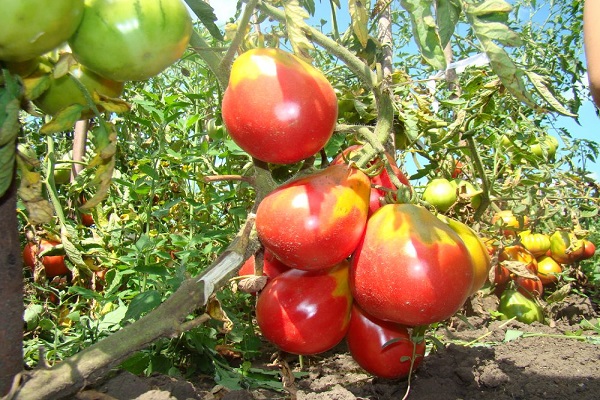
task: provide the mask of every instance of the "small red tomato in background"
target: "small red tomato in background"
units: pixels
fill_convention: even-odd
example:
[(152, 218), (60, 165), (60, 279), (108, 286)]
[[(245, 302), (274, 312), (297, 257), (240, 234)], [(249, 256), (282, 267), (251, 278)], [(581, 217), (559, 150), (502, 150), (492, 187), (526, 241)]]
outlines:
[(292, 54), (274, 48), (251, 49), (238, 57), (233, 64), (228, 87), (224, 94), (222, 104), (222, 114), (224, 123), (232, 138), (242, 149), (252, 156), (265, 162), (280, 164), (288, 164), (300, 161), (316, 154), (330, 139), (337, 121), (338, 105), (334, 89), (321, 72)]
[[(33, 271), (35, 267), (35, 261), (38, 255), (60, 244), (59, 242), (52, 241), (41, 239), (39, 243), (39, 246), (31, 242), (26, 244), (23, 251), (23, 257), (25, 265), (29, 267)], [(65, 255), (46, 255), (41, 258), (42, 265), (44, 266), (45, 273), (48, 278), (51, 278), (55, 276), (67, 274), (69, 271), (65, 263)]]
[(257, 298), (256, 316), (259, 327), (264, 337), (283, 351), (295, 354), (308, 355), (321, 353), (332, 348), (342, 340), (346, 334), (350, 317), (352, 299), (348, 284), (348, 262), (344, 261), (330, 270), (306, 271), (291, 269), (281, 274), (267, 284)]
[(462, 307), (473, 286), (474, 270), (467, 247), (454, 231), (425, 208), (410, 204), (389, 204), (382, 207), (369, 218), (363, 240), (353, 255), (351, 267), (350, 282), (354, 299), (364, 311), (377, 318), (411, 326), (425, 325), (447, 319)]
[[(421, 363), (425, 353), (425, 341), (413, 342), (406, 327), (396, 323), (379, 320), (366, 314), (360, 307), (353, 305), (346, 339), (350, 353), (359, 365), (368, 372), (379, 377), (389, 379), (396, 379), (405, 377)], [(392, 340), (396, 340), (385, 347), (383, 346)]]
[(370, 184), (369, 179), (364, 173), (344, 165), (332, 165), (318, 172), (291, 182), (273, 191), (262, 200), (256, 212), (256, 228), (258, 236), (265, 248), (269, 250), (281, 261), (290, 267), (307, 270), (329, 268), (347, 258), (355, 249), (362, 237), (367, 219)]

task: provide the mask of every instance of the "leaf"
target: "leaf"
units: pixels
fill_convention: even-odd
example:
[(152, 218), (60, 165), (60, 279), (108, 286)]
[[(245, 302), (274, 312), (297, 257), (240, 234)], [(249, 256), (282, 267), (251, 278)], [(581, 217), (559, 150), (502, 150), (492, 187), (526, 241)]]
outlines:
[(78, 269), (88, 270), (89, 272), (89, 267), (85, 263), (83, 259), (81, 251), (74, 244), (72, 239), (77, 237), (77, 233), (73, 227), (66, 225), (61, 225), (61, 242), (63, 246), (65, 252), (70, 261), (78, 267)]
[(436, 19), (439, 31), (441, 46), (443, 48), (448, 44), (458, 22), (462, 8), (459, 0), (436, 0)]
[(307, 10), (310, 15), (310, 16), (314, 16), (316, 9), (314, 0), (302, 0), (302, 6)]
[(210, 316), (212, 318), (219, 321), (224, 323), (223, 328), (224, 332), (230, 332), (233, 328), (233, 323), (222, 308), (220, 301), (214, 295), (210, 297), (208, 302), (206, 306), (206, 311)]
[(558, 289), (545, 299), (548, 304), (559, 302), (565, 299), (570, 293), (572, 289), (571, 284), (566, 284)]
[(24, 320), (26, 324), (27, 331), (31, 331), (37, 327), (40, 317), (43, 313), (43, 307), (42, 305), (30, 303), (26, 308), (24, 314)]
[(512, 6), (504, 0), (487, 0), (475, 6), (469, 7), (469, 13), (472, 15), (477, 17), (495, 13), (508, 13), (512, 10)]
[(186, 3), (214, 38), (220, 41), (225, 40), (221, 32), (215, 22), (217, 18), (212, 7), (206, 2), (202, 0), (186, 0)]
[(106, 196), (112, 180), (112, 177), (115, 166), (115, 160), (117, 145), (117, 135), (113, 125), (104, 123), (99, 125), (94, 129), (93, 134), (94, 142), (96, 150), (96, 154), (88, 164), (85, 170), (96, 168), (91, 185), (95, 191), (93, 195), (85, 204), (80, 207), (81, 212), (90, 210), (100, 203)]
[(531, 82), (539, 95), (549, 104), (551, 108), (563, 115), (573, 117), (577, 117), (577, 115), (572, 113), (563, 106), (556, 98), (548, 87), (547, 84), (547, 77), (541, 76), (534, 72), (530, 71), (524, 71), (524, 72)]
[(24, 87), (25, 91), (24, 92), (25, 97), (29, 100), (33, 100), (37, 98), (43, 94), (50, 86), (52, 77), (51, 79), (50, 71), (43, 73), (36, 71), (31, 75), (24, 79), (23, 78)]
[(523, 43), (519, 35), (508, 27), (506, 24), (499, 22), (482, 22), (479, 20), (475, 20), (474, 27), (478, 35), (481, 35), (493, 40), (497, 41), (506, 46), (514, 47), (523, 45)]
[(19, 118), (18, 118), (20, 106), (21, 89), (17, 81), (5, 70), (3, 70), (3, 77), (0, 88), (0, 198), (8, 190), (13, 180), (16, 152), (16, 141), (19, 130)]
[(29, 215), (29, 222), (34, 225), (44, 223), (48, 223), (52, 220), (54, 213), (53, 209), (49, 202), (42, 197), (42, 182), (41, 175), (37, 172), (33, 172), (19, 166), (21, 173), (21, 182), (17, 193), (24, 203)]
[(43, 125), (40, 130), (40, 133), (48, 135), (51, 134), (70, 130), (74, 125), (77, 121), (81, 119), (81, 114), (85, 107), (79, 104), (73, 104), (61, 110), (48, 122)]
[(258, 292), (263, 289), (267, 282), (268, 277), (264, 276), (250, 276), (247, 278), (243, 279), (238, 282), (238, 287), (240, 291), (247, 293), (254, 293)]
[(367, 47), (368, 37), (369, 39), (367, 23), (368, 21), (368, 16), (367, 11), (362, 0), (349, 0), (348, 5), (351, 18), (351, 24), (353, 31), (363, 48)]
[(512, 341), (518, 339), (523, 336), (524, 332), (518, 330), (508, 329), (507, 330), (505, 334), (504, 342), (507, 342)]
[(446, 62), (440, 37), (432, 13), (430, 0), (401, 0), (402, 6), (410, 13), (414, 37), (422, 56), (429, 65), (438, 70), (446, 70)]
[(114, 98), (103, 95), (98, 93), (95, 90), (92, 95), (93, 102), (102, 110), (119, 114), (129, 111), (131, 109), (131, 105), (127, 102), (119, 98)]
[(147, 313), (151, 311), (158, 306), (161, 302), (161, 297), (160, 293), (156, 290), (148, 290), (150, 291), (143, 292), (134, 297), (131, 302), (124, 317), (124, 321), (135, 320), (139, 319), (142, 315)]
[(306, 61), (313, 60), (308, 51), (314, 48), (311, 42), (307, 38), (305, 31), (308, 27), (305, 21), (309, 16), (305, 9), (300, 6), (298, 0), (283, 0), (283, 3), (287, 28), (288, 38), (289, 39), (295, 54)]

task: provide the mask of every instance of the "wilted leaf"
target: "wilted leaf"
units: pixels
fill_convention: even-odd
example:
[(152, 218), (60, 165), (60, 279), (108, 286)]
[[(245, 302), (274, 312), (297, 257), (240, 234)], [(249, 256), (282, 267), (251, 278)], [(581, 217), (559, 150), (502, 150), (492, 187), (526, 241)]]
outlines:
[(75, 246), (72, 239), (77, 236), (76, 231), (70, 226), (63, 225), (61, 229), (61, 242), (63, 246), (65, 252), (70, 261), (74, 264), (80, 269), (89, 270), (88, 266), (83, 260), (81, 251)]
[(33, 100), (37, 98), (47, 90), (50, 86), (52, 77), (51, 79), (50, 70), (46, 73), (42, 73), (38, 71), (24, 79), (23, 78), (24, 87), (25, 91), (24, 92), (26, 99)]
[(268, 277), (264, 276), (250, 276), (250, 277), (243, 279), (238, 282), (238, 287), (240, 291), (247, 293), (256, 293), (263, 289), (267, 282)]
[(305, 9), (300, 6), (298, 0), (283, 0), (283, 3), (287, 27), (288, 37), (292, 46), (294, 53), (301, 58), (307, 61), (312, 59), (308, 51), (314, 48), (312, 44), (306, 37), (305, 31), (308, 27), (305, 21), (309, 16)]
[(523, 45), (523, 43), (519, 35), (502, 22), (483, 22), (477, 19), (474, 23), (474, 27), (478, 35), (483, 36), (487, 38), (498, 42), (506, 46), (514, 47)]
[(29, 217), (29, 221), (33, 224), (39, 224), (51, 222), (54, 212), (52, 207), (48, 201), (42, 197), (42, 182), (40, 174), (38, 172), (34, 172), (21, 168), (21, 182), (18, 190), (18, 194), (24, 203), (27, 209)]
[(533, 85), (539, 95), (549, 104), (551, 108), (560, 113), (567, 116), (573, 117), (577, 117), (577, 115), (572, 113), (563, 106), (556, 98), (548, 87), (547, 84), (547, 78), (539, 75), (534, 72), (530, 71), (524, 71), (527, 76)]
[(558, 289), (546, 298), (546, 302), (549, 304), (559, 302), (563, 300), (570, 294), (571, 290), (572, 289), (571, 284), (566, 284)]
[(432, 3), (430, 0), (401, 0), (402, 6), (410, 13), (413, 33), (417, 44), (425, 61), (437, 70), (446, 70), (446, 62), (441, 41), (431, 9)]
[(351, 25), (354, 33), (358, 39), (364, 49), (367, 45), (368, 39), (368, 26), (367, 28), (368, 16), (367, 11), (364, 4), (362, 0), (349, 0), (349, 11), (351, 18)]
[(536, 280), (539, 280), (538, 276), (530, 271), (527, 267), (526, 263), (520, 261), (516, 261), (507, 260), (499, 263), (507, 269), (512, 273), (516, 275), (524, 278), (528, 278)]
[(114, 98), (102, 95), (94, 91), (92, 94), (92, 98), (95, 104), (102, 110), (119, 114), (129, 111), (131, 109), (131, 105), (127, 102), (119, 98)]
[(87, 165), (86, 170), (95, 168), (94, 177), (91, 183), (95, 191), (93, 195), (85, 204), (80, 207), (80, 211), (87, 211), (93, 208), (101, 202), (106, 196), (110, 187), (115, 166), (115, 157), (117, 146), (117, 136), (113, 126), (108, 124), (101, 124), (94, 129), (94, 138), (96, 154)]
[(223, 323), (223, 330), (226, 332), (230, 332), (233, 328), (233, 324), (223, 309), (222, 309), (220, 301), (214, 296), (211, 296), (208, 301), (206, 308), (206, 313), (210, 315), (210, 317)]
[(66, 131), (72, 129), (74, 125), (77, 121), (81, 119), (82, 112), (85, 107), (79, 104), (74, 104), (65, 108), (60, 111), (48, 122), (43, 125), (40, 130), (40, 133), (45, 134), (51, 134), (59, 132)]

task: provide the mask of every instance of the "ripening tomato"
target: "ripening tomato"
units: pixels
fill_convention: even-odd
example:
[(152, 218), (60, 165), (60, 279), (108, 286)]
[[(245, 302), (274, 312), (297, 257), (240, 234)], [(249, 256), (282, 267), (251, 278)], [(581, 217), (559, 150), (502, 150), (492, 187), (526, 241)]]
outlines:
[(444, 178), (437, 178), (428, 182), (423, 193), (423, 200), (435, 207), (439, 212), (446, 212), (455, 204), (458, 198), (457, 193), (457, 188), (448, 180)]
[(559, 263), (564, 264), (569, 264), (579, 260), (584, 252), (584, 244), (583, 240), (579, 239), (571, 232), (570, 232), (560, 230), (553, 233), (550, 237), (550, 250), (552, 258)]
[(352, 299), (348, 284), (348, 262), (344, 261), (328, 270), (306, 271), (291, 269), (277, 276), (267, 284), (259, 295), (256, 306), (256, 316), (258, 325), (264, 337), (283, 351), (295, 354), (308, 355), (317, 354), (331, 349), (343, 339), (347, 332), (352, 304)]
[(544, 290), (542, 281), (538, 278), (529, 278), (521, 276), (516, 276), (514, 280), (517, 290), (528, 298), (532, 298), (536, 297), (538, 298), (542, 296)]
[(347, 258), (355, 249), (363, 234), (367, 219), (370, 184), (369, 179), (364, 173), (344, 165), (333, 165), (316, 173), (295, 180), (278, 188), (266, 196), (260, 203), (256, 213), (256, 228), (258, 236), (265, 248), (269, 250), (281, 261), (290, 267), (306, 270), (328, 268)]
[(476, 232), (466, 225), (459, 221), (442, 215), (438, 215), (438, 218), (447, 224), (453, 230), (457, 233), (467, 247), (474, 269), (474, 274), (473, 285), (470, 291), (470, 296), (482, 288), (485, 283), (488, 279), (489, 273), (491, 266), (491, 258), (485, 245)]
[[(33, 271), (35, 267), (35, 261), (39, 254), (59, 245), (60, 243), (53, 241), (41, 239), (39, 243), (39, 246), (30, 242), (25, 245), (23, 252), (23, 257), (25, 265), (29, 267)], [(44, 268), (46, 276), (50, 278), (60, 275), (68, 274), (69, 270), (65, 263), (65, 255), (46, 255), (41, 258), (41, 262)]]
[(528, 298), (518, 291), (510, 290), (505, 290), (501, 296), (498, 310), (502, 315), (502, 319), (509, 319), (514, 317), (517, 320), (530, 325), (533, 321), (543, 322), (544, 320), (543, 310), (535, 300)]
[(583, 241), (583, 245), (584, 249), (580, 257), (581, 260), (592, 258), (595, 254), (596, 250), (596, 247), (594, 243), (589, 240), (585, 239)]
[(535, 257), (539, 257), (547, 253), (550, 248), (550, 238), (547, 234), (541, 233), (532, 233), (529, 229), (519, 233), (520, 242), (522, 246), (532, 253)]
[(505, 237), (515, 236), (517, 232), (522, 230), (526, 228), (529, 224), (529, 218), (526, 216), (515, 216), (511, 210), (502, 210), (493, 215), (491, 223), (498, 225), (503, 228), (503, 233)]
[(145, 80), (158, 74), (179, 59), (186, 49), (192, 34), (192, 21), (186, 6), (182, 0), (141, 1), (121, 0), (86, 0), (82, 19), (75, 33), (69, 40), (69, 45), (77, 61), (91, 70), (104, 77), (116, 81)]
[[(388, 192), (384, 189), (397, 190), (391, 179), (387, 170), (382, 167), (381, 171), (375, 175), (369, 177), (372, 185), (370, 195), (369, 216), (382, 206), (382, 202)], [(332, 160), (331, 164), (342, 164), (349, 159), (363, 147), (362, 145), (353, 145), (346, 149)], [(409, 181), (405, 174), (398, 168), (392, 155), (385, 153), (386, 157), (390, 165), (392, 170), (400, 183), (409, 187), (411, 187)], [(374, 159), (370, 165), (375, 165), (381, 162), (379, 159)]]
[(359, 365), (368, 372), (378, 377), (389, 379), (396, 379), (406, 377), (420, 365), (425, 353), (425, 341), (421, 340), (417, 344), (413, 341), (407, 328), (400, 324), (380, 320), (368, 315), (354, 303), (352, 311), (346, 339), (350, 354)]
[(423, 207), (410, 204), (389, 204), (383, 206), (370, 217), (363, 240), (354, 253), (352, 258), (350, 282), (354, 299), (363, 310), (376, 318), (411, 326), (425, 325), (447, 319), (460, 309), (469, 295), (473, 285), (474, 269), (467, 247), (456, 233), (429, 211)]
[(543, 285), (549, 285), (557, 282), (559, 278), (555, 275), (562, 273), (562, 266), (557, 262), (550, 256), (542, 256), (537, 260), (538, 266), (538, 272), (537, 274), (541, 281)]
[(32, 59), (54, 49), (66, 41), (76, 30), (83, 16), (84, 2), (83, 0), (0, 0), (0, 10), (2, 10), (2, 26), (0, 30), (0, 60), (11, 61), (23, 61)]
[(232, 67), (229, 84), (224, 94), (222, 104), (222, 114), (225, 125), (233, 140), (245, 151), (255, 158), (266, 162), (278, 164), (288, 164), (300, 161), (316, 154), (328, 141), (332, 135), (337, 119), (337, 98), (333, 88), (321, 72), (296, 56), (275, 48), (251, 49), (238, 57)]
[(502, 249), (498, 256), (498, 259), (500, 262), (505, 261), (518, 261), (526, 265), (525, 266), (531, 273), (536, 274), (538, 270), (537, 261), (533, 254), (526, 249), (522, 246), (518, 245), (511, 245), (513, 246), (508, 246)]

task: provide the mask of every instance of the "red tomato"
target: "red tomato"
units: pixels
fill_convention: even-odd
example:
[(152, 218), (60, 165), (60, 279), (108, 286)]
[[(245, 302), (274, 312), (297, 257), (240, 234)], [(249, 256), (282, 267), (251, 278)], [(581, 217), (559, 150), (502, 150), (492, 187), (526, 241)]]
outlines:
[(353, 255), (350, 279), (354, 299), (364, 311), (377, 318), (410, 326), (425, 325), (447, 319), (460, 309), (469, 295), (473, 284), (473, 265), (467, 248), (458, 235), (444, 223), (423, 207), (410, 204), (389, 204), (382, 207), (370, 217), (363, 240)]
[[(423, 359), (425, 352), (425, 340), (418, 343), (413, 342), (406, 327), (396, 323), (380, 320), (368, 315), (354, 304), (352, 311), (346, 339), (350, 353), (357, 363), (368, 372), (381, 378), (396, 379), (408, 376), (411, 371), (416, 369)], [(384, 347), (391, 339), (396, 341)], [(411, 366), (411, 359), (414, 360)]]
[(344, 165), (333, 165), (317, 173), (298, 179), (278, 188), (264, 198), (257, 209), (256, 218), (256, 229), (259, 237), (265, 248), (270, 250), (277, 258), (290, 267), (307, 270), (329, 268), (350, 256), (360, 241), (366, 225), (370, 187), (369, 179), (364, 173)]
[(288, 164), (300, 161), (316, 154), (328, 141), (332, 135), (337, 119), (337, 99), (334, 89), (321, 72), (312, 66), (293, 55), (275, 48), (263, 48), (248, 51), (239, 56), (232, 66), (229, 84), (224, 94), (222, 105), (222, 114), (225, 125), (233, 140), (250, 155), (262, 161), (279, 164)]
[(268, 283), (258, 297), (256, 308), (256, 316), (259, 327), (264, 337), (282, 350), (290, 353), (308, 355), (320, 353), (330, 349), (340, 342), (346, 334), (349, 322), (352, 300), (348, 284), (348, 262), (344, 261), (331, 269), (316, 271), (305, 271), (294, 269), (284, 272)]
[(581, 257), (582, 260), (591, 258), (595, 255), (596, 247), (594, 243), (586, 239), (583, 240), (583, 245), (584, 249), (582, 254)]
[[(33, 243), (27, 243), (23, 251), (23, 257), (25, 265), (26, 265), (33, 270), (35, 267), (35, 261), (38, 255), (43, 252), (60, 244), (60, 243), (43, 239), (39, 242), (39, 246)], [(41, 258), (42, 265), (44, 266), (45, 273), (48, 278), (51, 278), (55, 276), (67, 274), (69, 271), (64, 261), (65, 255), (56, 255), (48, 256), (48, 255)]]
[(81, 222), (84, 226), (89, 227), (95, 224), (92, 214), (88, 213), (81, 213)]
[[(396, 190), (396, 186), (392, 183), (388, 170), (384, 168), (377, 174), (370, 177), (372, 187), (370, 196), (369, 211), (369, 216), (382, 206), (382, 201), (388, 192), (384, 189)], [(342, 164), (349, 159), (363, 147), (362, 145), (353, 145), (346, 149), (332, 160), (331, 164)], [(385, 153), (386, 157), (393, 171), (401, 184), (411, 187), (409, 181), (405, 174), (398, 168), (392, 155)], [(374, 159), (370, 165), (374, 165), (381, 161), (378, 159)]]
[[(269, 250), (265, 250), (263, 260), (263, 275), (267, 277), (267, 282), (284, 272), (290, 269), (290, 268), (277, 259)], [(239, 276), (250, 275), (254, 275), (255, 271), (255, 256), (253, 255), (243, 264), (238, 273)]]
[(539, 279), (528, 278), (520, 276), (514, 278), (517, 290), (527, 297), (532, 298), (536, 297), (538, 298), (542, 296), (543, 292), (543, 282)]

